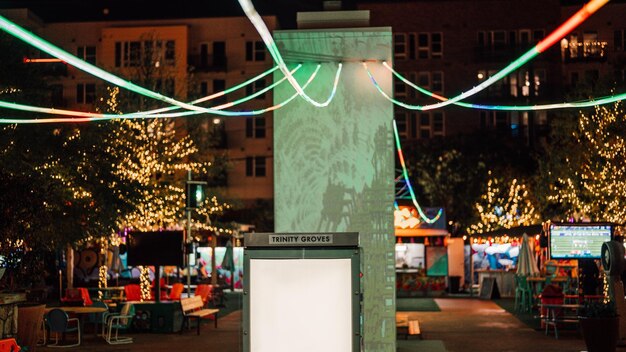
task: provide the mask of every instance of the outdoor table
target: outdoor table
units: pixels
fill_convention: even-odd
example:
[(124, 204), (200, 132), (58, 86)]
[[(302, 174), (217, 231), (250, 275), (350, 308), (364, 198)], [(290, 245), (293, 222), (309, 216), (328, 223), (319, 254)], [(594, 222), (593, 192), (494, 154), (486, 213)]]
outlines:
[(546, 311), (546, 314), (541, 317), (545, 324), (546, 329), (545, 334), (547, 335), (549, 331), (549, 326), (553, 326), (555, 334), (555, 338), (558, 339), (558, 329), (559, 325), (567, 323), (572, 324), (578, 324), (579, 322), (578, 312), (582, 305), (576, 304), (541, 304), (540, 307)]
[[(533, 291), (534, 295), (537, 296), (542, 292), (544, 284), (545, 284), (548, 278), (544, 276), (538, 277), (528, 276), (527, 281), (531, 284)], [(550, 283), (559, 284), (563, 289), (564, 287), (562, 286), (568, 282), (568, 277), (559, 276), (550, 278)]]
[[(72, 313), (77, 315), (79, 319), (81, 326), (81, 330), (83, 330), (84, 322), (81, 316), (87, 314), (92, 314), (103, 313), (108, 311), (108, 309), (103, 307), (96, 307), (74, 306), (75, 307), (67, 306), (62, 306), (58, 307), (45, 307), (45, 313), (47, 313), (53, 309), (60, 309), (68, 313)], [(99, 324), (98, 319), (95, 319), (95, 331), (96, 337), (98, 334), (98, 326)]]

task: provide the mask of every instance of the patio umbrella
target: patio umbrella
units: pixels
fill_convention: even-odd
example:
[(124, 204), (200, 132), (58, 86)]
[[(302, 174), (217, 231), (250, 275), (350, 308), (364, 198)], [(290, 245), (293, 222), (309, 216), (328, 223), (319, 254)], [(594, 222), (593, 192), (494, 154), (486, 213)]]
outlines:
[(531, 248), (528, 237), (526, 233), (524, 233), (518, 259), (517, 270), (516, 274), (520, 276), (531, 276), (535, 275), (539, 272), (534, 255)]
[(233, 249), (231, 241), (228, 241), (226, 244), (225, 252), (221, 265), (222, 269), (226, 270), (230, 272), (231, 284), (231, 291), (233, 291), (234, 287), (234, 277), (233, 272), (235, 268), (234, 261), (234, 256)]

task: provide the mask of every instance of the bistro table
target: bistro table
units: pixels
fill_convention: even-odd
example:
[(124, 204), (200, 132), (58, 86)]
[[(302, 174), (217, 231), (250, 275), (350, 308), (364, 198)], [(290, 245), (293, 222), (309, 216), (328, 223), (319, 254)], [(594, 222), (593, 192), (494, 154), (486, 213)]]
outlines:
[[(54, 309), (60, 309), (68, 313), (72, 313), (77, 315), (81, 324), (81, 330), (83, 330), (84, 322), (81, 316), (88, 314), (94, 314), (103, 313), (108, 311), (108, 309), (104, 307), (67, 306), (61, 306), (57, 307), (46, 307), (45, 312), (46, 314), (50, 311)], [(98, 335), (98, 326), (99, 324), (98, 319), (95, 319), (95, 326), (94, 328), (96, 336)]]

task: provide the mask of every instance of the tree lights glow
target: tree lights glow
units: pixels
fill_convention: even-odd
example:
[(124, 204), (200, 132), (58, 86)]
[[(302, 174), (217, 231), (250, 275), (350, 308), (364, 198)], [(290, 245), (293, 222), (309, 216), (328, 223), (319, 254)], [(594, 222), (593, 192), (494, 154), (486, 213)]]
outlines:
[(622, 223), (626, 217), (626, 168), (626, 115), (620, 102), (612, 106), (597, 107), (593, 113), (580, 115), (577, 124), (568, 139), (558, 147), (562, 153), (552, 153), (553, 163), (556, 167), (548, 169), (546, 183), (550, 185), (547, 190), (549, 203), (560, 206), (571, 219), (587, 218), (593, 221), (604, 221)]
[(475, 208), (480, 218), (476, 224), (473, 224), (465, 230), (470, 234), (487, 232), (500, 229), (506, 229), (518, 226), (524, 226), (536, 224), (540, 221), (540, 217), (530, 197), (528, 186), (524, 183), (514, 178), (508, 182), (500, 178), (492, 177), (488, 180), (486, 193), (482, 195), (480, 201), (475, 204)]

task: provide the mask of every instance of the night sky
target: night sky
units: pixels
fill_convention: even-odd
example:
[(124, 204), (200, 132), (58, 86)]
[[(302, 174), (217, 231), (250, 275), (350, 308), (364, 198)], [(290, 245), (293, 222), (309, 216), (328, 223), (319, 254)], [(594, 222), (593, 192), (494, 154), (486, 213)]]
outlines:
[[(31, 9), (46, 22), (94, 21), (103, 20), (127, 20), (150, 19), (208, 17), (237, 16), (245, 16), (237, 0), (179, 0), (164, 2), (159, 2), (144, 0), (27, 0), (10, 1), (0, 0), (0, 8), (13, 8), (26, 7)], [(295, 12), (300, 11), (322, 11), (322, 0), (253, 0), (254, 5), (261, 15), (277, 15), (282, 29), (290, 29), (295, 28)], [(354, 8), (354, 0), (342, 1), (346, 9)]]

